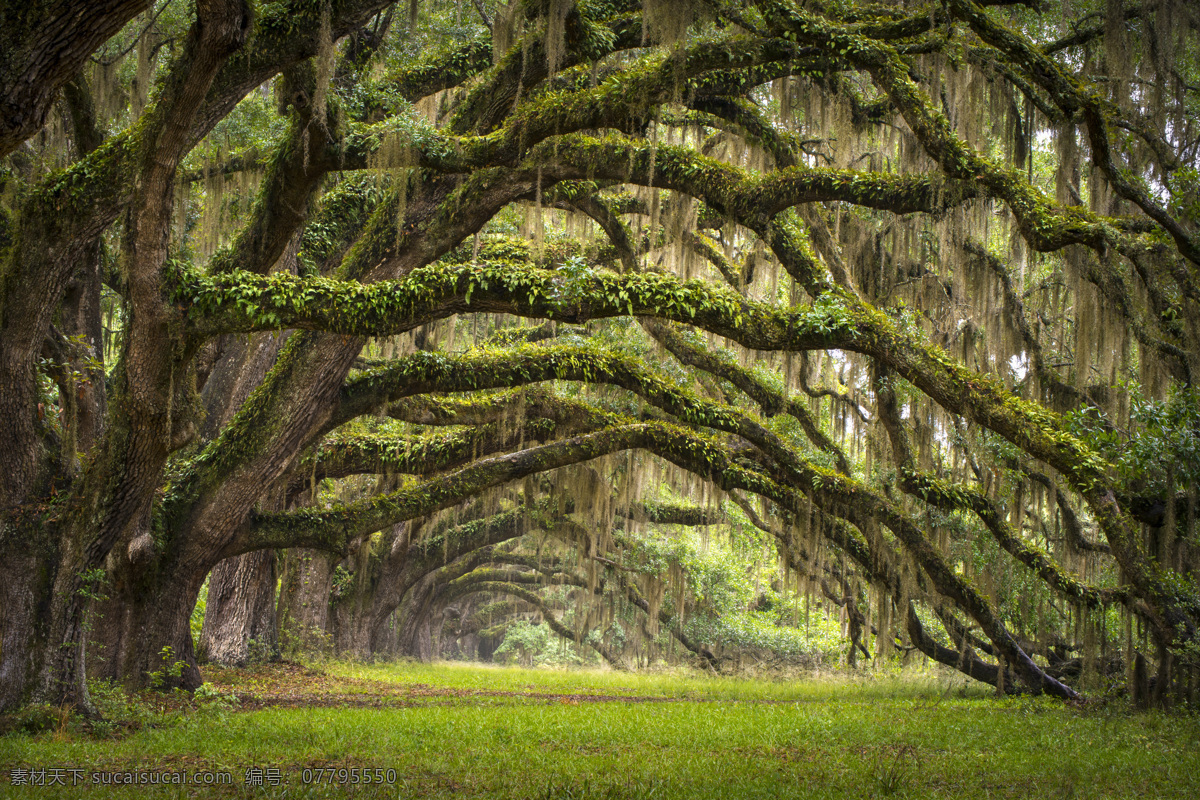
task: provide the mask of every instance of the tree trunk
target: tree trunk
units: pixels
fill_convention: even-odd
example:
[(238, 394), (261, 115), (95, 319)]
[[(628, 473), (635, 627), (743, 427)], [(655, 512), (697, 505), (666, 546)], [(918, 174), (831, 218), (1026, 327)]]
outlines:
[[(6, 547), (0, 553), (0, 712), (7, 712), (18, 707), (28, 700), (36, 686), (45, 634), (42, 613), (49, 601), (52, 577), (46, 569), (45, 564), (32, 549)], [(5, 526), (0, 522), (0, 532)]]
[(239, 666), (264, 657), (277, 657), (279, 652), (276, 619), (276, 560), (274, 551), (266, 550), (249, 553), (221, 561), (210, 574), (206, 611), (198, 652), (201, 659), (213, 663), (231, 666)]
[(369, 625), (370, 595), (355, 593), (349, 596), (338, 598), (332, 605), (332, 629), (335, 650), (338, 654), (361, 658), (366, 658), (371, 654)]
[(392, 613), (378, 630), (372, 633), (371, 642), (371, 658), (390, 660), (398, 656), (398, 635), (400, 624), (398, 613)]
[(281, 650), (288, 655), (316, 652), (322, 653), (328, 650), (330, 596), (333, 573), (332, 556), (318, 551), (297, 548), (286, 551), (282, 567), (277, 616)]
[(89, 641), (88, 672), (94, 677), (118, 680), (130, 688), (154, 687), (196, 689), (202, 682), (195, 655), (189, 620), (205, 576), (202, 572), (188, 578), (160, 579), (149, 584), (127, 583), (114, 590), (110, 599), (94, 605), (88, 613)]
[(399, 618), (401, 622), (397, 638), (397, 655), (411, 657), (426, 662), (431, 661), (433, 656), (430, 626), (431, 608), (439, 587), (436, 571), (425, 576), (407, 591), (400, 606)]

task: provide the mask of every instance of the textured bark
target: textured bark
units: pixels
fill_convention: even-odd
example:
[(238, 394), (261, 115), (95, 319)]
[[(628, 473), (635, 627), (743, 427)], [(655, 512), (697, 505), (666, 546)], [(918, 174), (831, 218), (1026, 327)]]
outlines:
[(301, 652), (325, 652), (328, 646), (327, 635), (330, 629), (329, 616), (333, 568), (336, 558), (326, 553), (298, 548), (286, 552), (283, 558), (277, 612), (281, 650), (289, 656)]
[(211, 663), (232, 666), (244, 665), (253, 659), (278, 656), (276, 613), (276, 559), (274, 551), (267, 550), (247, 554), (220, 562), (209, 575), (206, 611), (199, 646), (200, 657)]
[[(47, 560), (38, 558), (35, 551), (13, 547), (11, 543), (5, 542), (6, 546), (0, 550), (0, 713), (21, 705), (28, 700), (44, 656), (43, 645), (46, 632), (42, 627), (40, 607), (48, 603), (51, 578), (46, 571)], [(4, 524), (0, 521), (0, 538), (4, 532)]]
[[(187, 369), (187, 357), (168, 343), (178, 340), (178, 311), (168, 306), (162, 293), (161, 271), (166, 259), (172, 215), (175, 171), (189, 145), (193, 118), (220, 67), (244, 40), (249, 24), (249, 10), (238, 0), (202, 0), (197, 5), (197, 19), (188, 36), (176, 70), (162, 88), (151, 115), (125, 243), (130, 308), (119, 411), (91, 471), (109, 469), (120, 478), (108, 484), (108, 474), (95, 475), (100, 487), (93, 487), (84, 512), (76, 514), (54, 590), (55, 603), (50, 627), (51, 655), (44, 667), (39, 695), (46, 702), (73, 704), (90, 710), (85, 675), (84, 575), (99, 567), (117, 541), (144, 542), (149, 536), (151, 506), (168, 453), (188, 438), (187, 415), (171, 415)], [(147, 633), (161, 633), (167, 638), (158, 644), (191, 657), (192, 643), (186, 626), (192, 608), (188, 606), (178, 619), (142, 624)], [(159, 611), (195, 601), (200, 581), (188, 575), (175, 581), (163, 580), (156, 589), (175, 584), (195, 584), (189, 596), (156, 606)], [(137, 658), (140, 667), (127, 674), (140, 675), (154, 670), (144, 668), (147, 658)]]
[(372, 591), (371, 604), (365, 615), (365, 650), (373, 656), (383, 655), (392, 646), (398, 646), (398, 639), (390, 624), (399, 603), (409, 589), (411, 578), (405, 575), (411, 543), (420, 526), (410, 523), (394, 525), (383, 540), (385, 550), (380, 555)]
[(131, 688), (142, 688), (149, 685), (195, 689), (203, 682), (196, 664), (190, 620), (203, 579), (202, 575), (191, 581), (182, 581), (117, 585), (108, 589), (109, 599), (92, 605), (85, 619), (88, 649), (87, 675), (121, 682)]
[(399, 613), (393, 613), (382, 625), (378, 631), (374, 633), (370, 648), (371, 658), (379, 660), (392, 660), (399, 657), (399, 633), (401, 621)]
[(431, 611), (440, 585), (436, 573), (429, 573), (416, 582), (405, 595), (399, 609), (400, 624), (397, 636), (397, 650), (399, 655), (417, 659), (424, 662), (431, 661), (434, 656)]
[(369, 617), (369, 599), (355, 593), (350, 596), (336, 599), (332, 605), (331, 618), (331, 630), (335, 653), (354, 658), (367, 658), (370, 654), (368, 623)]
[(0, 9), (0, 50), (5, 56), (0, 62), (0, 157), (5, 156), (42, 127), (61, 87), (77, 73), (91, 53), (136, 15), (152, 6), (150, 0), (92, 0), (86, 3), (71, 2), (64, 0), (5, 3)]
[(205, 382), (202, 397), (205, 414), (200, 430), (201, 439), (208, 440), (215, 438), (250, 394), (262, 381), (269, 369), (273, 366), (287, 335), (279, 333), (265, 333), (246, 337), (233, 336), (223, 337), (220, 343), (221, 356)]

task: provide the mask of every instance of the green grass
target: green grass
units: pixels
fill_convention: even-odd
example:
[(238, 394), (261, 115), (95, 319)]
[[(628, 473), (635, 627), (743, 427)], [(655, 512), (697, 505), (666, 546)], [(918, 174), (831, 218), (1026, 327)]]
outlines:
[[(327, 675), (223, 672), (215, 676), (223, 686), (238, 682), (265, 703), (278, 701), (282, 707), (245, 711), (211, 709), (162, 717), (169, 724), (137, 730), (117, 739), (96, 739), (70, 730), (0, 738), (0, 796), (8, 798), (83, 797), (462, 797), (541, 798), (1012, 797), (1200, 797), (1200, 724), (1195, 716), (1068, 708), (1051, 701), (996, 699), (948, 686), (931, 677), (866, 680), (831, 678), (785, 683), (685, 676), (505, 669), (455, 665), (343, 665), (328, 666)], [(225, 787), (23, 787), (10, 785), (9, 769), (16, 767), (82, 767), (92, 771), (168, 769), (229, 771), (233, 782)], [(356, 786), (304, 784), (304, 768), (393, 769), (396, 783)], [(243, 781), (248, 766), (279, 768), (283, 785), (247, 788)], [(382, 708), (354, 707), (380, 700)]]
[[(848, 677), (843, 673), (832, 673), (817, 680), (785, 682), (729, 677), (717, 677), (691, 671), (632, 674), (606, 670), (554, 669), (527, 669), (480, 664), (450, 663), (424, 664), (406, 662), (375, 664), (336, 662), (324, 668), (330, 675), (369, 681), (380, 681), (401, 686), (426, 685), (476, 691), (559, 693), (566, 694), (639, 697), (659, 697), (700, 700), (797, 701), (843, 699), (865, 691), (876, 697), (881, 690), (891, 696), (898, 692), (930, 696), (944, 692), (945, 685), (932, 680), (881, 681), (866, 676)], [(983, 688), (971, 691), (979, 696), (988, 696)]]

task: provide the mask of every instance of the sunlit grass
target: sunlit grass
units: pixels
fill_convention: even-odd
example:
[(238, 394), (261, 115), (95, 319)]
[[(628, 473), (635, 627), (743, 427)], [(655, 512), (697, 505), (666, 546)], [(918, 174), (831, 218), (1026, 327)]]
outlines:
[[(856, 679), (838, 676), (786, 683), (688, 675), (528, 670), (447, 664), (338, 665), (326, 668), (351, 693), (369, 692), (371, 686), (436, 688), (411, 707), (359, 708), (272, 708), (251, 712), (205, 710), (116, 739), (96, 740), (68, 731), (0, 738), (0, 795), (7, 797), (465, 797), (511, 798), (586, 797), (738, 798), (743, 797), (1195, 797), (1200, 795), (1200, 726), (1192, 715), (1129, 714), (1117, 709), (1073, 709), (1049, 700), (998, 700), (932, 676)], [(82, 766), (92, 771), (149, 769), (228, 770), (234, 783), (225, 787), (22, 787), (9, 785), (9, 767)], [(318, 767), (394, 769), (395, 783), (359, 785), (304, 784), (304, 770)], [(282, 785), (246, 787), (246, 768), (279, 768)], [(261, 674), (247, 677), (264, 686), (269, 680)]]
[(796, 681), (768, 680), (708, 675), (691, 671), (638, 673), (634, 674), (609, 670), (535, 669), (449, 662), (430, 664), (407, 662), (377, 663), (333, 662), (324, 669), (331, 675), (403, 685), (428, 685), (475, 691), (552, 693), (708, 700), (729, 700), (794, 702), (849, 701), (879, 697), (894, 699), (901, 697), (934, 698), (953, 693), (957, 696), (987, 696), (986, 688), (978, 684), (950, 683), (929, 673), (911, 673), (904, 676), (850, 675), (844, 672), (833, 672)]

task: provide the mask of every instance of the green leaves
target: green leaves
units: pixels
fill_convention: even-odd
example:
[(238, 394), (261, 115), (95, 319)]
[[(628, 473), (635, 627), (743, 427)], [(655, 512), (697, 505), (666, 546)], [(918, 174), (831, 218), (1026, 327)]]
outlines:
[(730, 289), (653, 273), (623, 276), (593, 269), (583, 258), (572, 258), (556, 271), (536, 269), (520, 263), (497, 261), (431, 265), (415, 270), (401, 281), (371, 284), (278, 273), (266, 276), (238, 271), (207, 277), (183, 262), (173, 262), (165, 273), (172, 301), (186, 307), (195, 326), (200, 332), (262, 330), (297, 327), (363, 336), (384, 335), (408, 329), (422, 319), (452, 314), (457, 299), (468, 305), (484, 294), (491, 303), (507, 306), (513, 314), (564, 319), (649, 314), (690, 322), (702, 316), (730, 332), (745, 321), (748, 312), (759, 318), (776, 318), (777, 326), (808, 329), (813, 320), (833, 331), (831, 312), (799, 317), (789, 322), (767, 306), (749, 304)]

